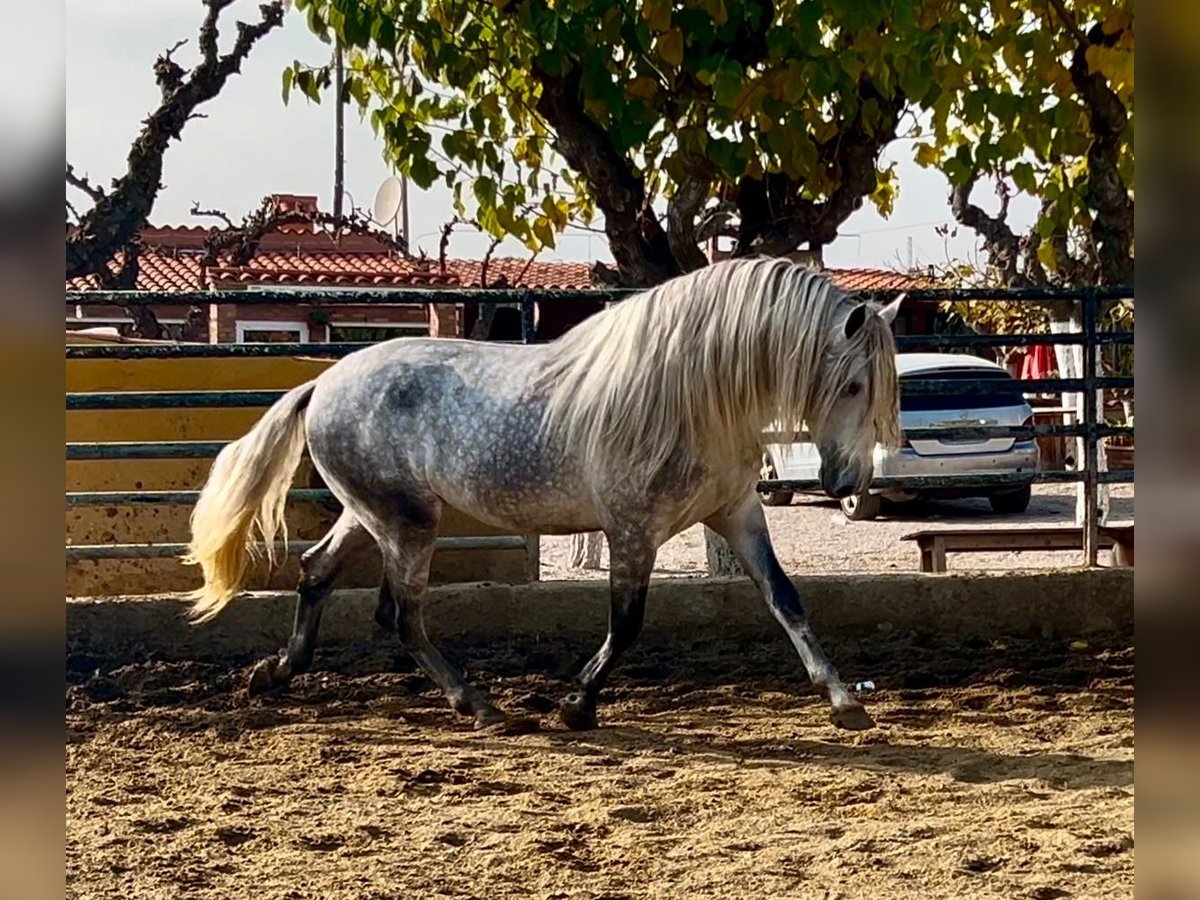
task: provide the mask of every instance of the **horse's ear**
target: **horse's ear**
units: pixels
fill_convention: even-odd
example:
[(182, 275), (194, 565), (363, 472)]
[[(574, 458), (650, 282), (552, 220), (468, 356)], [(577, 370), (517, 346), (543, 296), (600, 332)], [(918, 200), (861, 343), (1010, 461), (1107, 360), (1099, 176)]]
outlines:
[(879, 311), (878, 315), (886, 324), (891, 325), (897, 316), (900, 305), (907, 295), (906, 293), (901, 293), (890, 303)]
[(859, 303), (854, 307), (846, 318), (844, 327), (845, 333), (845, 337), (848, 339), (852, 338), (865, 323), (867, 314), (868, 308), (866, 303)]

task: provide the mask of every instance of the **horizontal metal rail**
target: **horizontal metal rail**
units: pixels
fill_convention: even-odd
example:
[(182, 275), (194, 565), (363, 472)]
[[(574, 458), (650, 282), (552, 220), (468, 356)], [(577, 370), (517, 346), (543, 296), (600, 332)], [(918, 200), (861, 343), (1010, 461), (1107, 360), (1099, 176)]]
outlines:
[[(67, 393), (66, 410), (207, 408), (268, 407), (286, 394), (286, 390), (225, 390), (217, 391), (93, 392)], [(1002, 386), (986, 379), (969, 381), (960, 379), (914, 378), (901, 382), (901, 396), (920, 396), (934, 394), (960, 395), (967, 397), (997, 392)], [(1079, 379), (1038, 379), (1019, 382), (1023, 393), (1071, 392), (1084, 390), (1129, 388), (1133, 386), (1133, 378), (1126, 376), (1105, 376)]]
[(66, 394), (66, 410), (132, 409), (219, 408), (264, 407), (272, 405), (288, 392), (281, 390), (235, 390), (227, 391), (100, 392), (72, 393)]
[[(1053, 470), (1025, 473), (994, 473), (971, 475), (945, 475), (876, 477), (870, 484), (871, 489), (890, 489), (907, 490), (999, 487), (1054, 483), (1070, 483), (1082, 481), (1087, 477), (1083, 471), (1061, 470)], [(817, 479), (776, 479), (757, 482), (756, 489), (759, 493), (778, 491), (817, 491), (822, 487)], [(1097, 472), (1097, 480), (1106, 483), (1129, 483), (1134, 481), (1134, 472), (1129, 470)]]
[(65, 359), (139, 359), (301, 357), (322, 358), (340, 358), (374, 345), (368, 342), (294, 343), (189, 344), (140, 344), (74, 345), (66, 347)]
[(222, 441), (165, 441), (161, 442), (90, 442), (68, 443), (65, 448), (67, 461), (106, 459), (151, 459), (182, 458), (203, 459), (215, 457), (228, 442)]
[[(339, 358), (373, 345), (361, 342), (332, 342), (328, 343), (165, 344), (126, 344), (91, 346), (75, 345), (66, 347), (65, 359), (213, 358), (246, 358), (292, 356), (323, 358)], [(930, 335), (906, 335), (895, 337), (899, 351), (968, 349), (978, 347), (1082, 344), (1086, 339), (1082, 332), (1040, 335), (1002, 335), (980, 334)], [(1099, 332), (1095, 339), (1100, 343), (1131, 344), (1135, 340), (1132, 332)]]
[[(1001, 438), (1030, 440), (1039, 437), (1103, 437), (1134, 433), (1130, 426), (1091, 425), (1083, 424), (1066, 425), (1048, 424), (1027, 426), (985, 425), (948, 428), (916, 428), (903, 431), (904, 436), (910, 440), (956, 440), (964, 442)], [(71, 461), (109, 459), (205, 459), (214, 457), (230, 442), (220, 441), (159, 441), (155, 442), (74, 442), (66, 444), (66, 459)]]
[[(187, 545), (182, 543), (150, 543), (136, 544), (66, 545), (66, 556), (67, 560), (104, 559), (128, 559), (182, 557), (187, 553)], [(520, 536), (480, 536), (476, 537), (440, 537), (436, 539), (435, 549), (451, 551), (527, 549), (527, 538)], [(316, 545), (318, 541), (288, 541), (285, 548), (284, 542), (274, 542), (277, 551), (291, 553), (302, 552)]]
[[(66, 492), (66, 504), (68, 508), (108, 507), (115, 506), (193, 506), (199, 497), (199, 491), (191, 490), (179, 491), (116, 491)], [(326, 489), (294, 489), (288, 492), (288, 499), (300, 502), (313, 503), (338, 503), (332, 492)]]
[[(616, 302), (637, 294), (639, 290), (617, 288), (601, 289), (544, 290), (480, 288), (368, 288), (344, 289), (319, 287), (302, 291), (273, 289), (251, 290), (215, 290), (180, 292), (160, 291), (65, 291), (66, 306), (117, 306), (154, 304), (187, 305), (209, 305), (213, 304), (322, 306), (331, 305), (409, 305), (413, 304), (468, 305), (484, 303), (527, 303), (549, 301), (568, 303)], [(903, 293), (911, 300), (928, 301), (976, 300), (983, 301), (1037, 301), (1093, 298), (1099, 300), (1132, 298), (1133, 287), (1109, 287), (1105, 288), (933, 289), (905, 289), (857, 291), (853, 295), (888, 299)]]
[[(918, 489), (925, 487), (972, 487), (1075, 482), (1083, 478), (1082, 472), (1067, 470), (1053, 470), (1024, 474), (1016, 473), (906, 477), (880, 477), (873, 480), (871, 486), (875, 488)], [(199, 491), (107, 491), (103, 492), (70, 492), (65, 495), (67, 508), (117, 507), (122, 506), (191, 506), (197, 501)], [(813, 490), (821, 488), (817, 479), (773, 479), (758, 481), (755, 489), (761, 493), (782, 490)], [(288, 493), (288, 500), (304, 503), (325, 503), (340, 505), (332, 492), (322, 489), (294, 489)], [(1098, 473), (1101, 481), (1111, 483), (1125, 483), (1133, 481), (1133, 472), (1124, 469)]]
[[(1064, 332), (1051, 334), (1019, 334), (1015, 335), (995, 334), (896, 335), (895, 341), (900, 352), (927, 350), (978, 347), (1002, 347), (1081, 344), (1086, 342), (1086, 335), (1081, 332)], [(1095, 336), (1098, 344), (1134, 344), (1134, 332), (1100, 332)]]

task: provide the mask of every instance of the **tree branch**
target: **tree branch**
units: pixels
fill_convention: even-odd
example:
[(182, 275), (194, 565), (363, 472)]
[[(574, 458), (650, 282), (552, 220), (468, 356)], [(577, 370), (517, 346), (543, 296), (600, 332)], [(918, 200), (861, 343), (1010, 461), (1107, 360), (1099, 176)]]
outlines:
[(198, 202), (194, 201), (189, 211), (190, 215), (200, 217), (212, 217), (217, 218), (224, 222), (228, 228), (232, 229), (237, 227), (224, 211), (213, 209), (204, 209), (200, 208)]
[(716, 173), (710, 163), (705, 158), (693, 157), (685, 161), (687, 175), (675, 185), (675, 191), (668, 201), (667, 216), (667, 236), (670, 249), (677, 263), (685, 273), (702, 268), (708, 264), (708, 259), (699, 245), (697, 234), (697, 216), (709, 196)]
[(635, 174), (628, 160), (617, 153), (608, 134), (584, 112), (581, 100), (580, 70), (576, 67), (563, 77), (549, 75), (535, 66), (533, 73), (542, 86), (536, 109), (555, 130), (554, 148), (573, 168), (584, 176), (604, 217), (606, 234), (622, 280), (631, 286), (649, 286), (681, 274), (681, 270), (672, 253), (667, 236), (647, 203), (644, 180)]
[(503, 238), (493, 238), (486, 251), (481, 261), (480, 278), (480, 287), (485, 289), (488, 285), (487, 281), (488, 269), (493, 255)]
[(1093, 138), (1088, 149), (1088, 177), (1083, 199), (1094, 212), (1090, 232), (1099, 265), (1099, 283), (1111, 285), (1132, 285), (1134, 276), (1134, 203), (1119, 173), (1121, 146), (1128, 121), (1128, 114), (1124, 104), (1101, 73), (1091, 71), (1087, 61), (1087, 47), (1114, 43), (1118, 36), (1105, 34), (1097, 24), (1075, 50), (1069, 71), (1073, 82), (1088, 111), (1089, 123)]
[(1028, 277), (1022, 273), (1019, 265), (1021, 242), (1006, 221), (1007, 204), (1002, 200), (1002, 214), (997, 216), (990, 216), (980, 207), (970, 202), (970, 196), (978, 178), (978, 173), (972, 173), (966, 182), (952, 187), (950, 195), (951, 211), (958, 223), (975, 231), (983, 240), (989, 263), (997, 272), (1005, 287), (1020, 287), (1031, 286)]
[(702, 244), (718, 236), (724, 236), (736, 238), (738, 233), (737, 229), (732, 223), (737, 215), (737, 205), (730, 201), (722, 200), (713, 209), (707, 210), (702, 214), (696, 228), (695, 239), (698, 244)]
[(105, 196), (104, 191), (100, 188), (91, 184), (87, 177), (75, 174), (72, 164), (66, 163), (65, 176), (66, 183), (84, 192), (95, 202), (100, 202)]
[(224, 261), (226, 265), (238, 266), (247, 265), (257, 252), (262, 238), (286, 225), (305, 224), (327, 229), (336, 238), (341, 232), (363, 234), (378, 240), (394, 252), (408, 257), (408, 249), (403, 239), (377, 229), (366, 214), (356, 210), (349, 216), (336, 216), (326, 213), (297, 210), (280, 211), (272, 197), (266, 196), (256, 211), (247, 216), (240, 225), (235, 226), (224, 212), (213, 209), (201, 209), (194, 203), (191, 212), (196, 215), (218, 217), (230, 226), (225, 229), (212, 228), (207, 238), (205, 254), (200, 262), (204, 266), (215, 266)]
[[(818, 151), (836, 186), (823, 202), (802, 197), (803, 182), (793, 180), (783, 173), (770, 173), (760, 179), (745, 177), (739, 182), (738, 203), (740, 225), (734, 256), (743, 256), (756, 254), (779, 255), (791, 252), (804, 240), (823, 245), (833, 241), (842, 222), (862, 205), (863, 198), (873, 193), (878, 182), (876, 167), (880, 152), (894, 137), (905, 98), (898, 90), (892, 97), (884, 97), (865, 76), (859, 83), (860, 103), (856, 115), (831, 138), (820, 145)], [(863, 103), (872, 98), (880, 111), (879, 121), (869, 131), (862, 117)]]
[(237, 24), (237, 37), (231, 50), (222, 56), (217, 47), (217, 19), (232, 0), (205, 0), (208, 10), (199, 34), (203, 61), (188, 74), (169, 57), (178, 44), (157, 59), (154, 75), (162, 93), (162, 103), (146, 119), (129, 152), (126, 173), (114, 181), (112, 191), (96, 201), (66, 240), (66, 278), (101, 272), (116, 253), (125, 247), (145, 224), (161, 186), (163, 156), (170, 142), (179, 138), (184, 127), (200, 105), (218, 95), (230, 76), (237, 72), (257, 41), (283, 22), (283, 1), (279, 0), (262, 4), (258, 22)]
[(460, 222), (459, 216), (455, 216), (442, 227), (439, 240), (439, 251), (438, 255), (439, 271), (442, 276), (445, 276), (447, 271), (447, 260), (448, 248), (451, 235), (454, 229)]

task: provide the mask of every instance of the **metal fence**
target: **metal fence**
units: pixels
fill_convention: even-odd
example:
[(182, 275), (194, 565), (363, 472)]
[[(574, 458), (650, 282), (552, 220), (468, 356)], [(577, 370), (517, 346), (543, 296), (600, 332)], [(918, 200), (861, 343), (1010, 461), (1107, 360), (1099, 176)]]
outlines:
[[(1098, 471), (1098, 442), (1108, 436), (1133, 432), (1131, 426), (1111, 426), (1097, 419), (1097, 394), (1103, 390), (1133, 388), (1133, 378), (1096, 375), (1099, 347), (1108, 344), (1133, 344), (1133, 332), (1101, 331), (1098, 322), (1101, 303), (1133, 297), (1132, 288), (1099, 289), (957, 290), (907, 290), (909, 302), (955, 300), (1074, 301), (1080, 305), (1081, 331), (1055, 334), (1012, 334), (898, 335), (898, 350), (966, 350), (981, 347), (1082, 344), (1082, 377), (1020, 381), (1025, 393), (1077, 392), (1083, 395), (1082, 421), (1072, 425), (987, 426), (906, 430), (907, 439), (1012, 437), (1025, 440), (1047, 436), (1083, 439), (1083, 462), (1073, 470), (1045, 470), (1024, 474), (876, 478), (873, 487), (907, 489), (975, 487), (1082, 481), (1085, 499), (1083, 528), (1085, 563), (1096, 565), (1098, 545), (1097, 485), (1133, 481), (1133, 471)], [(535, 342), (535, 303), (618, 302), (634, 292), (625, 290), (553, 291), (403, 288), (314, 291), (310, 297), (294, 291), (205, 291), (182, 293), (114, 291), (68, 292), (67, 307), (154, 305), (281, 305), (319, 307), (420, 304), (469, 305), (500, 303), (520, 305), (524, 343)], [(339, 358), (368, 345), (360, 343), (274, 343), (266, 344), (232, 344), (67, 346), (66, 359), (232, 358), (237, 357), (300, 356)], [(277, 400), (285, 391), (231, 391), (117, 392), (67, 393), (67, 410), (265, 407)], [(67, 443), (67, 460), (179, 458), (212, 458), (225, 442), (204, 441)], [(67, 507), (134, 505), (191, 505), (197, 497), (196, 491), (67, 492)], [(184, 549), (179, 544), (142, 544), (138, 545), (67, 545), (67, 559), (144, 558), (178, 555)], [(906, 394), (979, 394), (994, 389), (994, 381), (964, 379), (908, 378), (901, 389)], [(524, 545), (522, 536), (440, 538), (437, 546), (449, 549), (508, 549)], [(758, 483), (759, 492), (814, 490), (817, 481), (775, 480)], [(328, 490), (291, 490), (289, 497), (301, 502), (332, 502)], [(885, 302), (900, 292), (869, 292), (869, 298)], [(303, 549), (303, 542), (291, 542), (292, 548)]]

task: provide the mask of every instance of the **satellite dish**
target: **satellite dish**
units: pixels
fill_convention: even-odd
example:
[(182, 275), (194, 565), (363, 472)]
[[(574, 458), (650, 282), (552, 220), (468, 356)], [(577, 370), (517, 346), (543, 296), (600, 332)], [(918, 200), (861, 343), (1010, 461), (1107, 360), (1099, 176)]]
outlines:
[(390, 176), (380, 186), (375, 196), (372, 213), (372, 217), (380, 226), (387, 227), (394, 222), (401, 208), (403, 189), (400, 179), (395, 176)]

